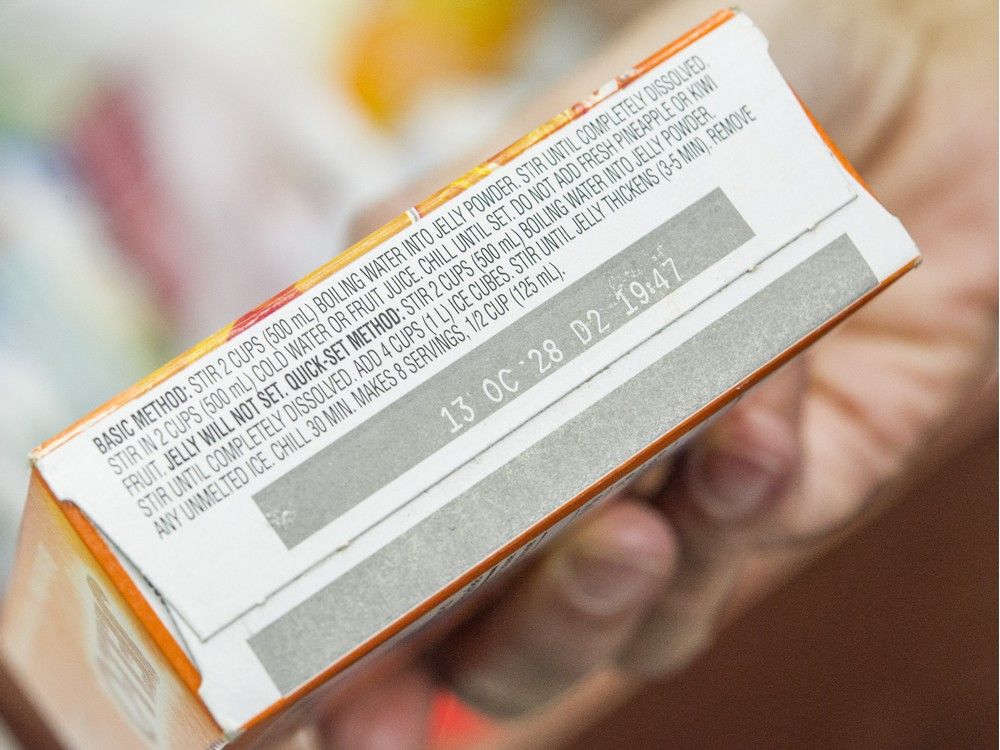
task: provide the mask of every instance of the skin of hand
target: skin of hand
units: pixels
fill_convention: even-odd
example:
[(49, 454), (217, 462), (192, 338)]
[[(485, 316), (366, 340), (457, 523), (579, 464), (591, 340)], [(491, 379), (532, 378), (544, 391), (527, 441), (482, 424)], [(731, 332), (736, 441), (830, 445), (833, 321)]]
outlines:
[[(473, 706), (504, 717), (535, 711), (597, 671), (614, 671), (621, 686), (671, 674), (709, 646), (722, 623), (880, 505), (996, 418), (997, 212), (996, 6), (985, 2), (938, 3), (934, 0), (806, 3), (787, 0), (748, 1), (742, 6), (768, 35), (776, 62), (888, 208), (902, 219), (923, 252), (923, 264), (799, 358), (751, 391), (706, 430), (685, 454), (648, 470), (625, 493), (578, 521), (495, 605), (453, 635), (421, 663), (348, 705), (329, 710), (318, 723), (327, 746), (362, 750), (423, 748), (431, 693), (442, 680)], [(651, 7), (563, 91), (578, 92), (622, 69), (715, 8), (699, 0)], [(546, 119), (538, 110), (515, 128)]]

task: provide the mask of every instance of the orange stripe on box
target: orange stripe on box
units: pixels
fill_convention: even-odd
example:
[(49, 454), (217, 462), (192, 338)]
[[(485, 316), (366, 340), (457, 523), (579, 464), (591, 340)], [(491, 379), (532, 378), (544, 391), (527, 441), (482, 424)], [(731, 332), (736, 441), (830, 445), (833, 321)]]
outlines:
[(108, 576), (116, 589), (126, 601), (147, 632), (185, 685), (195, 695), (201, 683), (201, 675), (196, 667), (162, 622), (121, 564), (118, 558), (84, 513), (72, 502), (56, 498), (47, 483), (37, 469), (33, 469), (35, 477), (50, 499), (56, 502), (80, 539)]

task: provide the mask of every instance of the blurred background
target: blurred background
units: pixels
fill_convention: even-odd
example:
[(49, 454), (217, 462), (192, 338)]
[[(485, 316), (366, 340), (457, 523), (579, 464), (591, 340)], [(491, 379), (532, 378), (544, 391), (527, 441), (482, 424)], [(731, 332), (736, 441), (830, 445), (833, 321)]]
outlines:
[[(467, 167), (495, 150), (498, 127), (600, 49), (647, 0), (248, 0), (236, 3), (9, 0), (0, 4), (0, 394), (0, 588), (9, 568), (27, 478), (26, 451), (174, 355), (320, 264), (370, 227), (406, 206), (373, 214), (368, 208), (455, 164)], [(735, 625), (715, 650), (678, 679), (648, 688), (580, 739), (553, 728), (540, 747), (649, 747), (996, 747), (997, 692), (978, 689), (996, 683), (996, 429), (950, 458), (945, 469), (901, 505)], [(457, 747), (471, 738), (489, 746), (499, 729), (442, 695), (435, 720), (440, 744)], [(664, 43), (704, 16), (703, 7), (660, 37)], [(590, 710), (584, 696), (566, 703), (563, 717)], [(8, 709), (9, 719), (29, 734), (41, 731)], [(524, 726), (505, 726), (508, 747)], [(17, 746), (0, 730), (0, 748)], [(570, 101), (551, 101), (550, 114)]]

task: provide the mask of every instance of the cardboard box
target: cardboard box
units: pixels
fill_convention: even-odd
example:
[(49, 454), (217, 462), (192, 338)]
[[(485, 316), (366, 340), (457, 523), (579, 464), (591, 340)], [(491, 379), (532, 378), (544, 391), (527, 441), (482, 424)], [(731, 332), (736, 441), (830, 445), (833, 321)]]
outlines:
[(442, 617), (640, 469), (917, 263), (918, 253), (901, 225), (879, 205), (797, 100), (768, 57), (766, 41), (745, 15), (726, 10), (710, 19), (124, 393), (36, 450), (16, 572), (2, 616), (4, 656), (53, 726), (76, 747), (205, 747), (224, 740), (270, 746), (287, 728), (309, 719), (312, 704), (400, 652)]

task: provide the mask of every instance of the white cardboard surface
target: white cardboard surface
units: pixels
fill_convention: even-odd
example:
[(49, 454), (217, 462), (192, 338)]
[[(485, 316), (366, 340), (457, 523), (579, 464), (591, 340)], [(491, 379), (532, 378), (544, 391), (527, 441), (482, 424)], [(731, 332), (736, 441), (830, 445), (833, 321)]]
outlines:
[[(179, 530), (162, 537), (94, 446), (93, 439), (135, 411), (131, 404), (105, 417), (39, 460), (40, 470), (58, 497), (74, 501), (164, 596), (176, 626), (204, 676), (202, 695), (225, 728), (237, 727), (281, 696), (246, 645), (247, 637), (380, 548), (650, 362), (675, 347), (847, 229), (879, 279), (885, 279), (917, 254), (905, 232), (839, 165), (823, 144), (767, 55), (766, 42), (745, 16), (737, 16), (568, 126), (570, 132), (583, 128), (642, 90), (643, 84), (686, 60), (698, 58), (717, 85), (704, 104), (716, 117), (748, 107), (756, 119), (729, 139), (711, 145), (711, 151), (551, 254), (567, 278), (555, 284), (397, 387), (374, 408), (354, 415), (280, 464), (279, 469), (256, 478)], [(635, 319), (499, 411), (464, 431), (459, 437), (296, 546), (287, 549), (251, 498), (252, 494), (445, 367), (686, 206), (697, 196), (721, 187), (754, 231), (754, 238), (693, 279)], [(292, 320), (307, 301), (351, 272), (350, 266), (141, 398), (142, 405), (181, 385), (208, 360), (225, 359), (275, 320)], [(554, 142), (551, 136), (470, 190), (477, 195), (544, 152)], [(446, 205), (418, 222), (408, 233), (431, 227), (450, 210)], [(177, 449), (191, 433), (170, 442)], [(353, 265), (382, 252), (379, 247)]]

